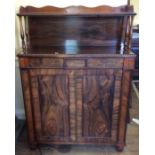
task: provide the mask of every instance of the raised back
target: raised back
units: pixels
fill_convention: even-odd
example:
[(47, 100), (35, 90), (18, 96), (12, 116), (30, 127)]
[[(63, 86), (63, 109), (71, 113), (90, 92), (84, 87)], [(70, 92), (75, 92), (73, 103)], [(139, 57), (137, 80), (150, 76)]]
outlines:
[(51, 6), (47, 6), (40, 8), (29, 6), (20, 8), (20, 13), (18, 14), (20, 17), (24, 16), (25, 22), (25, 33), (24, 28), (20, 28), (22, 29), (21, 36), (23, 44), (23, 48), (25, 52), (32, 53), (59, 53), (74, 54), (81, 53), (83, 54), (88, 53), (92, 54), (103, 53), (120, 53), (121, 50), (125, 51), (125, 48), (122, 47), (127, 46), (125, 47), (129, 48), (129, 40), (126, 36), (130, 36), (129, 33), (131, 25), (131, 21), (130, 17), (134, 15), (133, 11), (133, 7), (127, 5), (125, 6), (116, 7), (104, 6), (100, 6), (91, 8), (82, 6), (72, 6), (61, 8)]

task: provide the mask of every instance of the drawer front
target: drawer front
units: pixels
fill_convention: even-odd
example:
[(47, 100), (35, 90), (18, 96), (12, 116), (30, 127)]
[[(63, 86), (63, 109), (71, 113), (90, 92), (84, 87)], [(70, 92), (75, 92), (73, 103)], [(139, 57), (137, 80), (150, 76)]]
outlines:
[(74, 59), (69, 59), (65, 60), (65, 66), (68, 68), (85, 68), (86, 66), (86, 60)]
[(122, 68), (123, 64), (123, 59), (119, 58), (114, 58), (116, 59), (112, 58), (101, 58), (99, 59), (95, 58), (92, 58), (88, 59), (88, 63), (87, 61), (88, 67), (93, 68)]
[(93, 69), (97, 68), (99, 69), (110, 68), (119, 69), (123, 68), (123, 63), (124, 59), (122, 58), (102, 58), (83, 57), (79, 58), (73, 57), (63, 57), (59, 58), (51, 57), (45, 58), (47, 57), (37, 57), (31, 58), (23, 57), (25, 58), (20, 58), (20, 67), (37, 68), (66, 68), (71, 69), (69, 68), (76, 69), (88, 69), (86, 68)]
[(29, 61), (29, 66), (32, 67), (63, 67), (63, 58), (30, 58)]

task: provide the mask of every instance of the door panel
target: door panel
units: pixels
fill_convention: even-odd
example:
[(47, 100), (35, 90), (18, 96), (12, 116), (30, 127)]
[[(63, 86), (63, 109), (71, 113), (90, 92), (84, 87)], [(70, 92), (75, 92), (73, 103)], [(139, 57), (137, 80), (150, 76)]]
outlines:
[(78, 136), (78, 141), (92, 142), (95, 140), (103, 142), (104, 140), (109, 141), (111, 140), (115, 142), (116, 138), (117, 125), (118, 119), (119, 101), (121, 82), (122, 70), (106, 69), (104, 70), (93, 70), (95, 71), (89, 70), (85, 71), (85, 73), (83, 77), (81, 77), (82, 102), (81, 123), (81, 136)]
[(34, 115), (35, 121), (35, 125), (37, 137), (38, 140), (45, 140), (60, 141), (67, 140), (69, 137), (69, 127), (70, 129), (69, 120), (69, 96), (68, 81), (68, 77), (66, 73), (65, 75), (65, 72), (60, 70), (56, 71), (51, 69), (49, 70), (45, 69), (41, 70), (37, 69), (36, 70), (32, 70), (30, 71), (31, 79), (32, 95)]
[(30, 79), (32, 90), (33, 111), (37, 141), (41, 142), (52, 143), (85, 143), (111, 143), (116, 141), (118, 120), (119, 107), (120, 103), (120, 92), (121, 84), (122, 70), (116, 69), (110, 69), (78, 70), (49, 69), (48, 69), (31, 69), (30, 72)]

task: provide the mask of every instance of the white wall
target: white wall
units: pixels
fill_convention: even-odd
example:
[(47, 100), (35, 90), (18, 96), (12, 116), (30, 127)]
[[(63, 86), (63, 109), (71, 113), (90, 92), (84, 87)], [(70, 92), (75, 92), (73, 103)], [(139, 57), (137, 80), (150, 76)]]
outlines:
[[(19, 10), (19, 7), (22, 6), (32, 5), (33, 6), (39, 7), (47, 5), (51, 5), (59, 7), (63, 7), (71, 5), (82, 5), (90, 7), (92, 7), (100, 5), (107, 5), (116, 6), (123, 5), (127, 4), (127, 0), (60, 0), (62, 1), (56, 0), (16, 0), (15, 6), (15, 10), (16, 14)], [(18, 63), (16, 60), (16, 96), (16, 113), (17, 117), (22, 118), (24, 118), (23, 98), (21, 88), (20, 76), (19, 72)], [(16, 54), (20, 52), (18, 51), (21, 51), (21, 43), (19, 29), (19, 22), (17, 17), (15, 18), (16, 22), (15, 32), (16, 34)], [(138, 4), (138, 0), (131, 0), (133, 4)]]
[(21, 82), (19, 68), (18, 61), (16, 58), (15, 65), (15, 76), (16, 74), (15, 81), (15, 110), (16, 116), (20, 119), (25, 119), (24, 107), (23, 102), (23, 96), (21, 86)]
[(137, 14), (134, 19), (134, 25), (140, 24), (139, 23), (139, 0), (130, 0), (130, 2), (134, 7), (135, 14), (136, 12)]

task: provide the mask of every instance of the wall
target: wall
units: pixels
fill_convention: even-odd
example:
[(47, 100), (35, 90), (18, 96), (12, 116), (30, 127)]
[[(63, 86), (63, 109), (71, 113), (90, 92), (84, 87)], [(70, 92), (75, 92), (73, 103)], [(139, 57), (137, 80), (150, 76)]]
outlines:
[(139, 0), (130, 0), (130, 3), (134, 6), (134, 10), (137, 14), (134, 19), (134, 25), (140, 24), (139, 23)]
[[(87, 0), (62, 0), (64, 1), (52, 0), (16, 0), (15, 3), (15, 12), (16, 14), (19, 10), (19, 7), (22, 6), (32, 5), (38, 7), (44, 6), (47, 5), (53, 5), (59, 7), (63, 7), (71, 5), (83, 5), (87, 6), (92, 7), (99, 5), (103, 5), (103, 4), (107, 5), (116, 6), (123, 5), (127, 3), (127, 0), (91, 0), (93, 1)], [(16, 70), (15, 68), (16, 74), (16, 88), (15, 103), (16, 113), (17, 117), (23, 119), (25, 118), (23, 104), (23, 98), (21, 88), (21, 84), (19, 71), (18, 64), (18, 60), (16, 60)], [(16, 50), (15, 48), (16, 54), (20, 52), (18, 51), (21, 51), (21, 45), (19, 29), (19, 22), (17, 17), (15, 17), (15, 21), (16, 23), (15, 27), (16, 39)], [(132, 4), (136, 5), (136, 9), (137, 11), (138, 0), (132, 0)], [(136, 18), (136, 23), (138, 23), (138, 18)]]
[(24, 107), (23, 102), (23, 98), (21, 86), (21, 82), (19, 68), (18, 61), (16, 58), (15, 65), (15, 77), (16, 75), (15, 80), (15, 110), (16, 116), (20, 119), (25, 119)]

